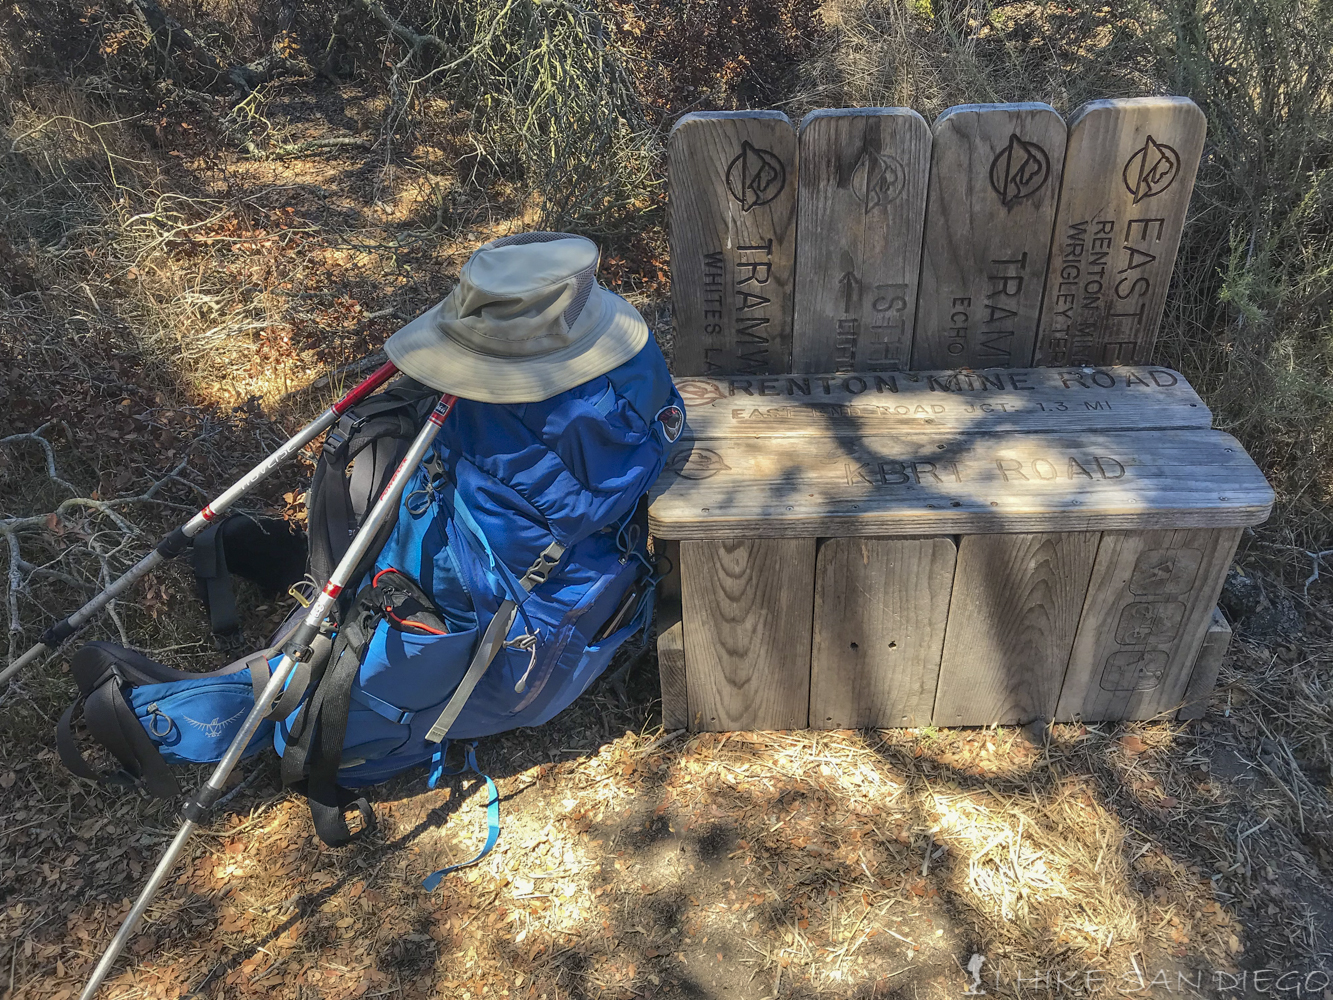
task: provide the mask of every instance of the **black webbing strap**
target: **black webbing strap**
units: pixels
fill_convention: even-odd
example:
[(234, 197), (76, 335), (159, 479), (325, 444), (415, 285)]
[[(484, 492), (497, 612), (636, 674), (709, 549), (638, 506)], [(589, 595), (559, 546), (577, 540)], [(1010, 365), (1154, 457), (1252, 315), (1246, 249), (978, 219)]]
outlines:
[(211, 629), (216, 637), (233, 639), (239, 631), (239, 620), (232, 578), (228, 568), (221, 532), (223, 522), (213, 522), (203, 529), (193, 538), (192, 565), (200, 590), (200, 594), (208, 609)]
[[(332, 846), (345, 844), (375, 826), (374, 814), (365, 798), (340, 787), (337, 781), (351, 700), (351, 692), (366, 648), (372, 637), (381, 612), (373, 606), (371, 588), (365, 588), (357, 597), (333, 643), (322, 678), (294, 720), (282, 759), (281, 770), (283, 785), (301, 790), (307, 797), (316, 831), (322, 841)], [(345, 811), (354, 807), (362, 814), (363, 828), (355, 834), (346, 826)]]
[[(177, 781), (123, 696), (120, 677), (109, 667), (102, 680), (82, 700), (84, 720), (90, 734), (117, 758), (125, 773), (135, 778), (142, 778), (149, 792), (157, 798), (171, 798), (181, 791)], [(75, 702), (62, 715), (56, 728), (57, 748), (63, 763), (71, 772), (82, 777), (102, 781), (115, 779), (115, 775), (100, 774), (91, 767), (76, 747), (72, 731), (72, 719), (81, 702)]]

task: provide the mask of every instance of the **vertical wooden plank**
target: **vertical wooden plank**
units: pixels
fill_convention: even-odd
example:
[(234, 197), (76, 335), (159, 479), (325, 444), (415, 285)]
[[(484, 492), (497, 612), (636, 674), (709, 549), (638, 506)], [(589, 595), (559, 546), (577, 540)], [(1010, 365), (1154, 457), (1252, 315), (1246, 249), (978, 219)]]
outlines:
[(933, 126), (934, 139), (913, 360), (915, 370), (1029, 366), (1035, 344), (1053, 224), (1060, 196), (1067, 128), (1055, 109), (1040, 103), (958, 106), (943, 112)]
[(682, 117), (673, 128), (668, 143), (669, 206), (668, 215), (677, 375), (740, 374), (777, 374), (790, 370), (798, 167), (796, 134), (785, 114), (770, 112), (696, 112)]
[(1019, 724), (1054, 715), (1098, 546), (1097, 532), (965, 536), (960, 546), (933, 721), (946, 726)]
[(662, 702), (662, 718), (664, 730), (673, 731), (689, 727), (689, 718), (681, 602), (679, 542), (654, 538), (655, 551), (671, 565), (657, 585), (657, 604), (658, 662)]
[(1151, 359), (1206, 132), (1206, 117), (1193, 102), (1180, 96), (1095, 101), (1083, 106), (1071, 119), (1063, 192), (1048, 270), (1036, 361), (1038, 365), (1103, 365), (1148, 363)]
[(877, 728), (926, 725), (930, 720), (937, 686), (957, 550), (951, 538), (892, 539), (851, 537), (828, 539), (820, 545), (817, 557), (810, 707), (812, 729)]
[(1213, 528), (1104, 533), (1101, 542), (1059, 702), (1057, 719), (1095, 721), (1152, 718), (1181, 704), (1242, 528)]
[(801, 122), (793, 370), (814, 372), (895, 370), (909, 367), (931, 142), (930, 130), (920, 115), (906, 108), (862, 108), (813, 111)]
[(730, 539), (680, 542), (686, 659), (688, 663), (688, 698), (694, 730), (709, 730), (805, 728), (808, 723), (811, 634), (813, 608), (815, 538)]
[(1182, 721), (1200, 719), (1206, 715), (1208, 701), (1215, 687), (1220, 668), (1230, 643), (1232, 631), (1220, 609), (1215, 608), (1187, 686), (1183, 704), (1177, 715), (1177, 719)]

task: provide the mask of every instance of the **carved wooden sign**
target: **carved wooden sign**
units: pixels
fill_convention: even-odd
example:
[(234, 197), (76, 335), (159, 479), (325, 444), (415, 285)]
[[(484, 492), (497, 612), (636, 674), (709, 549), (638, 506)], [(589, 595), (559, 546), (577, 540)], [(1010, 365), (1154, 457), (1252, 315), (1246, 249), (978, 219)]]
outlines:
[(651, 493), (650, 524), (653, 535), (665, 538), (779, 537), (1100, 530), (1104, 529), (1251, 525), (1265, 520), (1272, 506), (1273, 492), (1237, 440), (1220, 431), (1190, 430), (1127, 432), (939, 434), (841, 434), (829, 432), (763, 437), (722, 437), (680, 441)]
[(1060, 197), (1067, 130), (1064, 121), (1053, 108), (1040, 103), (964, 105), (947, 110), (936, 120), (912, 366), (916, 368), (1027, 366), (1031, 364), (1056, 207)]
[(793, 368), (809, 371), (885, 371), (909, 367), (931, 140), (929, 129), (921, 115), (906, 108), (862, 108), (813, 111), (801, 122)]
[(1149, 367), (1087, 368), (933, 372), (857, 372), (814, 375), (703, 377), (676, 379), (676, 386), (687, 406), (686, 437), (748, 436), (859, 431), (865, 433), (923, 430), (968, 433), (1007, 431), (1139, 430), (1149, 428), (1210, 428), (1211, 412), (1184, 378), (1170, 369)]
[(675, 370), (681, 374), (766, 374), (790, 370), (798, 172), (796, 134), (785, 114), (770, 112), (698, 112), (683, 116), (672, 129), (668, 144), (669, 204), (668, 211), (673, 311), (677, 345)]
[(1064, 186), (1048, 268), (1036, 364), (1145, 364), (1151, 358), (1206, 132), (1206, 120), (1201, 110), (1185, 97), (1093, 101), (1083, 106), (1071, 120)]

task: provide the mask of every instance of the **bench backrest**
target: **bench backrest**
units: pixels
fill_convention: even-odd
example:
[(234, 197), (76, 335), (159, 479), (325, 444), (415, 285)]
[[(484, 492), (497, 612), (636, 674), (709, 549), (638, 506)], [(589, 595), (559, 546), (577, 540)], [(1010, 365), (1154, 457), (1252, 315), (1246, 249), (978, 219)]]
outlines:
[(1191, 100), (1171, 97), (1092, 101), (1066, 121), (1045, 104), (965, 105), (944, 111), (930, 128), (917, 113), (900, 107), (812, 111), (797, 129), (779, 111), (690, 113), (678, 121), (668, 142), (669, 228), (677, 375), (767, 374), (1077, 365), (1149, 364), (1207, 128), (1204, 115)]

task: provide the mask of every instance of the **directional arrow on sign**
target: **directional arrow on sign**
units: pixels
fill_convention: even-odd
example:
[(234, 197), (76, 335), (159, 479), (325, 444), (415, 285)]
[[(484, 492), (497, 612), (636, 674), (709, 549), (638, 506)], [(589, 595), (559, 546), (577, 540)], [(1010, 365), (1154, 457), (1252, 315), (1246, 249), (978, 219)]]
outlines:
[(859, 305), (862, 283), (852, 270), (842, 272), (838, 280), (839, 287), (843, 290), (844, 298), (844, 314), (851, 314), (853, 310), (853, 297)]

